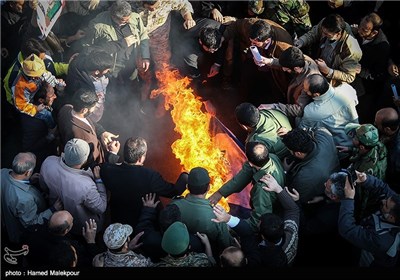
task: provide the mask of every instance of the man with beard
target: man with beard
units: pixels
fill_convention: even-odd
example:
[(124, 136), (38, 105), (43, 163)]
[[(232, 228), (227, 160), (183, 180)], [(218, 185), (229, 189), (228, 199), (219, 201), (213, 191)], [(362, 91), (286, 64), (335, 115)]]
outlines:
[(388, 185), (382, 181), (372, 176), (361, 173), (357, 173), (357, 178), (356, 182), (360, 183), (360, 187), (370, 191), (377, 195), (384, 193), (385, 195), (379, 211), (366, 218), (357, 225), (354, 215), (354, 207), (355, 187), (350, 184), (348, 178), (346, 178), (346, 184), (344, 190), (344, 197), (341, 202), (338, 224), (339, 234), (353, 245), (361, 250), (359, 265), (363, 267), (395, 267), (397, 260), (400, 243), (400, 197), (398, 194), (391, 192)]
[[(94, 111), (99, 98), (94, 91), (83, 88), (74, 93), (71, 104), (67, 104), (62, 107), (57, 115), (62, 151), (64, 150), (63, 147), (70, 139), (75, 138), (82, 139), (93, 145), (92, 155), (94, 163), (100, 164), (106, 161), (114, 163), (118, 161), (119, 157), (117, 154), (120, 147), (119, 141), (113, 140), (119, 136), (106, 131), (100, 124), (94, 122), (88, 118)], [(102, 137), (100, 142), (98, 136)]]
[(78, 89), (85, 88), (96, 92), (99, 100), (96, 104), (94, 112), (90, 117), (91, 121), (97, 122), (101, 119), (104, 111), (104, 104), (107, 92), (107, 88), (109, 81), (107, 75), (110, 71), (113, 65), (113, 58), (109, 53), (99, 50), (95, 50), (87, 54), (81, 53), (70, 63), (67, 78), (66, 76), (65, 101), (66, 103)]
[(357, 41), (353, 36), (349, 24), (345, 22), (341, 16), (336, 14), (331, 14), (324, 18), (319, 24), (315, 26), (308, 32), (293, 43), (297, 47), (302, 48), (316, 44), (318, 45), (317, 51), (310, 56), (315, 59), (321, 73), (328, 79), (333, 81), (333, 87), (343, 82), (349, 83), (353, 82), (360, 69), (360, 65), (359, 62), (362, 56), (362, 51)]

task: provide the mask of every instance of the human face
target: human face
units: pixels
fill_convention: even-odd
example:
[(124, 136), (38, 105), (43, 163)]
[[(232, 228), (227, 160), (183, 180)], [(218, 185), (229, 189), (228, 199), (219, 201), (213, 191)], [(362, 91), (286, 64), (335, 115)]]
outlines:
[(290, 68), (282, 67), (282, 69), (284, 72), (291, 73), (293, 72)]
[(386, 220), (388, 220), (390, 216), (393, 216), (390, 213), (392, 209), (396, 206), (395, 202), (393, 201), (391, 197), (388, 198), (381, 201), (382, 203), (381, 208), (381, 212)]
[(309, 88), (309, 84), (308, 80), (305, 80), (303, 84), (303, 89), (306, 94), (311, 97), (313, 97), (313, 95), (310, 91)]
[(361, 38), (368, 40), (372, 39), (378, 32), (379, 31), (373, 30), (373, 26), (372, 22), (369, 22), (365, 20), (362, 20), (359, 26), (357, 31)]
[(325, 192), (326, 196), (330, 198), (331, 200), (335, 200), (336, 198), (336, 196), (332, 193), (331, 186), (332, 184), (330, 179), (328, 179), (324, 184), (325, 188)]
[(218, 51), (218, 50), (220, 46), (217, 48), (209, 48), (205, 45), (203, 44), (201, 40), (199, 40), (199, 42), (201, 45), (204, 51), (211, 53), (213, 53), (217, 51)]
[(22, 13), (23, 11), (24, 2), (26, 1), (22, 0), (18, 0), (16, 1), (12, 1), (10, 4), (11, 8), (15, 11), (19, 13)]
[(328, 39), (329, 41), (334, 42), (332, 41), (337, 41), (339, 40), (341, 36), (341, 32), (333, 33), (328, 31), (326, 28), (322, 27), (322, 35)]
[(94, 106), (90, 108), (84, 115), (85, 118), (89, 117), (95, 110), (96, 108), (96, 106)]
[(380, 134), (384, 134), (384, 131), (382, 125), (382, 120), (383, 116), (379, 115), (377, 115), (375, 116), (374, 125), (378, 130)]
[(112, 17), (113, 21), (119, 25), (119, 26), (123, 26), (127, 24), (129, 22), (130, 18), (130, 16), (120, 18), (113, 16)]
[(267, 45), (267, 44), (271, 42), (271, 38), (266, 39), (268, 40), (262, 41), (258, 41), (257, 39), (253, 39), (249, 38), (250, 42), (252, 46), (255, 46), (259, 48), (265, 48), (263, 47)]
[(92, 76), (95, 78), (100, 78), (104, 76), (106, 74), (112, 69), (108, 68), (101, 72), (98, 70), (95, 71)]

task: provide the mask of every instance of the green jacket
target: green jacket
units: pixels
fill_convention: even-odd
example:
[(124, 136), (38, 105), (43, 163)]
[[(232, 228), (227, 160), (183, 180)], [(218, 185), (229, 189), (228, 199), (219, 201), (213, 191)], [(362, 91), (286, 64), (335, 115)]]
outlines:
[(285, 185), (285, 176), (283, 168), (279, 159), (276, 155), (270, 153), (270, 161), (259, 170), (250, 166), (249, 162), (244, 163), (241, 170), (230, 180), (223, 185), (218, 191), (225, 197), (227, 197), (233, 193), (237, 193), (241, 191), (251, 182), (253, 186), (250, 192), (250, 197), (252, 209), (251, 215), (247, 222), (249, 222), (254, 231), (258, 233), (258, 225), (261, 215), (265, 213), (272, 213), (276, 201), (277, 201), (275, 192), (268, 192), (262, 189), (265, 184), (259, 181), (262, 176), (266, 174), (271, 174), (281, 186)]
[(210, 220), (216, 217), (208, 199), (199, 198), (189, 194), (184, 198), (174, 198), (171, 203), (177, 205), (180, 209), (182, 221), (187, 227), (190, 233), (194, 233), (198, 232), (207, 234), (213, 249), (215, 247), (215, 252), (219, 252), (227, 247), (235, 244), (233, 238), (230, 234), (227, 225), (224, 223), (216, 223)]
[(288, 119), (284, 114), (279, 111), (275, 110), (260, 110), (260, 119), (257, 124), (255, 129), (247, 136), (246, 143), (251, 141), (264, 143), (267, 147), (269, 152), (274, 154), (278, 156), (282, 161), (284, 157), (291, 155), (286, 146), (282, 143), (281, 137), (278, 136), (277, 131), (280, 127), (285, 127), (289, 130), (293, 129)]
[[(97, 15), (94, 19), (90, 21), (87, 35), (85, 39), (86, 45), (94, 45), (101, 46), (106, 49), (105, 44), (109, 42), (118, 42), (118, 37), (114, 27), (113, 26), (113, 22), (109, 11), (105, 11)], [(133, 49), (140, 47), (140, 54), (143, 59), (150, 59), (149, 38), (146, 29), (140, 16), (136, 13), (132, 13), (130, 19), (128, 23), (132, 33), (135, 38), (135, 42), (133, 44)], [(113, 71), (116, 66), (116, 62), (118, 61), (117, 52), (111, 53), (114, 58), (114, 64)]]
[(354, 148), (352, 156), (350, 157), (350, 161), (355, 169), (360, 172), (364, 172), (368, 174), (372, 175), (382, 180), (385, 180), (385, 176), (387, 167), (387, 154), (388, 154), (386, 146), (382, 142), (378, 142), (378, 144), (371, 149), (368, 153), (361, 155), (359, 152), (358, 148)]

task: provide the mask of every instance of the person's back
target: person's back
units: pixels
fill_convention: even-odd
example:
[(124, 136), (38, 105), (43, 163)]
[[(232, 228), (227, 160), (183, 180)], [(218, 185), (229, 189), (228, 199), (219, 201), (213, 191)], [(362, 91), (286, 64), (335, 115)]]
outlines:
[(290, 154), (286, 147), (282, 142), (278, 132), (280, 128), (292, 129), (291, 125), (288, 119), (284, 114), (277, 110), (260, 110), (250, 103), (242, 103), (236, 107), (235, 112), (236, 119), (239, 123), (248, 133), (246, 140), (246, 142), (263, 142), (267, 147), (269, 152), (277, 155), (281, 159)]
[(172, 198), (174, 196), (179, 195), (184, 191), (186, 182), (184, 174), (180, 176), (176, 184), (166, 181), (158, 171), (143, 166), (148, 148), (145, 139), (140, 138), (129, 138), (126, 142), (124, 148), (124, 162), (120, 165), (111, 164), (107, 163), (102, 166), (101, 171), (101, 177), (107, 189), (111, 192), (110, 205), (112, 222), (118, 222), (128, 224), (134, 228), (138, 221), (143, 206), (142, 201), (142, 197), (149, 193), (155, 193), (159, 196)]
[(204, 168), (198, 167), (192, 169), (189, 174), (188, 183), (188, 188), (190, 192), (185, 198), (179, 198), (173, 199), (171, 203), (176, 205), (179, 207), (181, 214), (181, 221), (186, 224), (190, 233), (200, 232), (206, 234), (210, 241), (214, 256), (218, 255), (218, 252), (231, 245), (233, 245), (233, 239), (225, 225), (217, 224), (212, 222), (211, 219), (215, 218), (212, 207), (209, 202), (205, 197), (209, 189), (210, 179), (207, 171)]
[(351, 138), (345, 133), (344, 128), (349, 122), (358, 123), (358, 116), (356, 108), (357, 103), (357, 98), (355, 90), (349, 85), (344, 83), (338, 87), (334, 88), (329, 85), (326, 79), (319, 75), (315, 74), (308, 77), (304, 83), (304, 90), (313, 98), (313, 102), (305, 106), (303, 116), (300, 121), (299, 127), (317, 127), (322, 126), (328, 129), (332, 136), (336, 145), (351, 146), (352, 144)]
[[(49, 218), (53, 212), (51, 209), (47, 209), (47, 205), (45, 200), (41, 193), (31, 184), (29, 180), (33, 173), (33, 170), (36, 164), (36, 158), (34, 154), (30, 153), (20, 153), (14, 157), (12, 165), (12, 170), (4, 168), (1, 171), (1, 198), (2, 220), (8, 233), (8, 237), (11, 242), (18, 243), (23, 233), (27, 227), (44, 224)], [(56, 207), (60, 207), (57, 203)]]
[(42, 165), (41, 172), (41, 184), (49, 189), (49, 200), (52, 202), (59, 198), (63, 201), (64, 209), (71, 213), (75, 220), (71, 233), (78, 235), (82, 235), (82, 228), (87, 220), (93, 219), (97, 222), (99, 231), (103, 228), (104, 215), (107, 205), (107, 197), (105, 188), (99, 177), (99, 166), (92, 171), (90, 168), (85, 170), (90, 151), (88, 143), (80, 139), (74, 138), (67, 142), (64, 152), (61, 157), (51, 156), (46, 159)]
[(301, 129), (296, 128), (283, 137), (283, 141), (288, 148), (298, 160), (288, 171), (287, 176), (287, 184), (298, 191), (300, 195), (300, 203), (306, 203), (315, 197), (324, 193), (324, 183), (332, 172), (339, 170), (340, 166), (336, 148), (331, 134), (324, 128), (313, 129), (307, 132)]

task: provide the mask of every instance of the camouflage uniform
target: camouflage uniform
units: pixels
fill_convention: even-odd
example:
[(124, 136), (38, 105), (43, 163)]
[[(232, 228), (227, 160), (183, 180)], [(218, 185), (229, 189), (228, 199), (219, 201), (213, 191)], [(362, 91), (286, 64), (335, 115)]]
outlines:
[[(383, 143), (379, 141), (379, 136), (377, 128), (370, 124), (359, 125), (357, 124), (348, 124), (345, 128), (346, 134), (352, 134), (353, 138), (356, 137), (361, 144), (373, 147), (367, 154), (359, 154), (360, 149), (356, 147), (352, 149), (352, 156), (350, 157), (351, 167), (358, 171), (363, 172), (384, 180), (387, 167), (387, 148)], [(356, 219), (360, 220), (373, 212), (374, 208), (376, 211), (376, 205), (380, 205), (379, 200), (374, 199), (374, 195), (370, 194), (368, 189), (362, 188), (358, 188), (357, 196), (360, 203), (359, 211), (356, 211), (355, 215)]]
[(284, 27), (293, 37), (295, 32), (298, 38), (310, 30), (312, 25), (310, 19), (308, 12), (309, 12), (309, 7), (308, 3), (304, 0), (272, 0), (270, 1), (265, 1), (267, 18), (278, 23)]
[(147, 258), (142, 255), (136, 253), (132, 251), (126, 253), (120, 254), (122, 253), (115, 254), (109, 251), (104, 252), (95, 256), (93, 262), (93, 266), (98, 267), (148, 267), (152, 265), (150, 258)]
[(160, 262), (153, 265), (155, 267), (210, 267), (214, 266), (213, 262), (211, 261), (205, 253), (198, 253), (190, 252), (186, 257), (182, 258), (175, 258), (169, 255), (163, 258), (162, 258)]
[[(387, 167), (387, 149), (383, 143), (379, 141), (379, 136), (377, 128), (370, 124), (359, 125), (357, 124), (348, 124), (345, 128), (346, 134), (353, 133), (353, 138), (357, 138), (360, 144), (368, 146), (373, 148), (365, 154), (360, 154), (360, 150), (356, 147), (352, 149), (352, 155), (350, 159), (352, 166), (355, 170), (369, 174), (384, 180)], [(355, 131), (351, 131), (355, 129)]]

